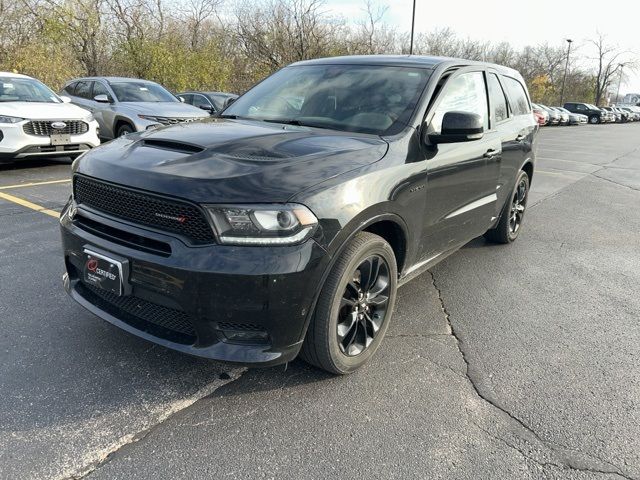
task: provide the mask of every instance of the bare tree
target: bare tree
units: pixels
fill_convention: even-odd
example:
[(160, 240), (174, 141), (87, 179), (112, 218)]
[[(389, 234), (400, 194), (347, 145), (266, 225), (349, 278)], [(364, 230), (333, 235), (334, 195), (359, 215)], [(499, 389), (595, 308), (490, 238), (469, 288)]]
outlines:
[(600, 105), (613, 80), (621, 67), (621, 58), (626, 52), (621, 50), (616, 46), (609, 44), (603, 34), (598, 33), (598, 37), (589, 41), (596, 47), (597, 56), (595, 60), (597, 61), (597, 71), (595, 79), (595, 96), (594, 100), (596, 105)]

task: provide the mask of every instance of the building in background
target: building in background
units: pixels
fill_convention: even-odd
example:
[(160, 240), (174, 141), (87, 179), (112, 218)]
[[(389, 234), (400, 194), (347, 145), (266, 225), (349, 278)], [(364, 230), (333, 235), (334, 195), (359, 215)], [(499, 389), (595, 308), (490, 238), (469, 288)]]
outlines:
[(623, 102), (624, 104), (639, 105), (640, 103), (640, 93), (629, 93), (624, 96)]

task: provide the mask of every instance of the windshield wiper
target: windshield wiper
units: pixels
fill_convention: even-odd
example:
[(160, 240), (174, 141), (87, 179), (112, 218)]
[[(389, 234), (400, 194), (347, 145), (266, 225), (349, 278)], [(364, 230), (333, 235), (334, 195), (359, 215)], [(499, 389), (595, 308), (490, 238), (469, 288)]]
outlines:
[(335, 129), (327, 125), (313, 123), (311, 122), (307, 122), (296, 119), (262, 119), (262, 121), (272, 123), (278, 123), (280, 124), (291, 125), (309, 127), (317, 128), (334, 130)]

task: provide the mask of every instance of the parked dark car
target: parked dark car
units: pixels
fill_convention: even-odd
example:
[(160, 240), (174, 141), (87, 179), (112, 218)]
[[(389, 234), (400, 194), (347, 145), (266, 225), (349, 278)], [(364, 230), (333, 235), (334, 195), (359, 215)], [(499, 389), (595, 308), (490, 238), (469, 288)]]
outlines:
[(575, 102), (568, 102), (564, 104), (564, 108), (568, 110), (569, 112), (574, 113), (582, 114), (587, 116), (589, 120), (589, 123), (593, 124), (602, 123), (606, 122), (607, 115), (604, 111), (593, 105), (585, 103)]
[(485, 63), (420, 56), (365, 56), (330, 58), (300, 62), (280, 70), (240, 97), (218, 118), (125, 136), (91, 151), (73, 163), (73, 194), (60, 217), (67, 291), (79, 303), (102, 318), (138, 336), (185, 353), (218, 360), (264, 365), (287, 363), (300, 353), (307, 362), (337, 374), (350, 373), (366, 362), (377, 349), (392, 318), (397, 286), (437, 263), (474, 238), (483, 234), (489, 241), (508, 244), (520, 234), (534, 168), (533, 142), (538, 129), (523, 78), (515, 70)]
[(190, 91), (177, 94), (177, 97), (181, 99), (186, 103), (197, 107), (208, 112), (212, 115), (214, 115), (220, 112), (229, 104), (239, 97), (238, 95), (222, 92), (192, 92)]

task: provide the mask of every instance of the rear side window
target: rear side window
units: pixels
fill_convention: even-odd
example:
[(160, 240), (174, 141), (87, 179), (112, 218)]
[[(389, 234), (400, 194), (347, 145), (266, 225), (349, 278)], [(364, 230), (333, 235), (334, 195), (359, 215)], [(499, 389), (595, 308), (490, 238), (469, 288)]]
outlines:
[(490, 73), (488, 76), (488, 88), (491, 107), (491, 111), (493, 115), (493, 122), (498, 123), (508, 118), (508, 111), (506, 98), (504, 92), (496, 74)]
[(188, 104), (193, 105), (193, 95), (191, 94), (181, 94), (177, 97), (184, 99), (184, 103)]
[(74, 91), (76, 86), (76, 83), (71, 83), (64, 88), (64, 92), (70, 95), (74, 95)]
[(76, 84), (75, 92), (75, 96), (87, 99), (91, 99), (91, 82), (85, 82), (81, 81)]
[(529, 104), (525, 90), (521, 83), (517, 80), (510, 77), (503, 76), (505, 86), (509, 96), (511, 109), (515, 115), (522, 115), (530, 113), (531, 110)]
[(451, 111), (459, 111), (473, 113), (480, 115), (487, 130), (488, 126), (488, 108), (484, 76), (482, 72), (469, 72), (458, 76), (448, 81), (445, 85), (441, 94), (441, 100), (432, 118), (429, 129), (432, 133), (440, 133), (442, 128), (442, 121), (445, 114)]

